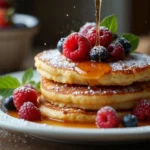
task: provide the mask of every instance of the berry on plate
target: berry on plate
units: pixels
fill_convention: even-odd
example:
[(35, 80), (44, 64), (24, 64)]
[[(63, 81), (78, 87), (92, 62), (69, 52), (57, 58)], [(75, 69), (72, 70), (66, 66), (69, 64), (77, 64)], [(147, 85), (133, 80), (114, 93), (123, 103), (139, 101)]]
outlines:
[(9, 8), (9, 4), (5, 1), (7, 0), (0, 0), (0, 8), (4, 9), (8, 9)]
[(95, 61), (96, 62), (106, 60), (108, 56), (108, 53), (106, 48), (102, 46), (96, 46), (93, 48), (92, 49), (90, 52), (90, 55), (89, 56), (91, 61)]
[(15, 105), (14, 107), (13, 96), (11, 96), (7, 97), (4, 101), (4, 105), (7, 110), (16, 110)]
[(36, 105), (37, 105), (37, 101), (38, 95), (36, 91), (37, 90), (31, 89), (33, 88), (24, 87), (20, 87), (16, 89), (15, 89), (13, 93), (14, 104), (17, 109), (18, 110), (19, 110), (21, 106), (22, 106), (24, 102), (31, 102), (35, 104)]
[(61, 38), (58, 42), (57, 45), (57, 49), (58, 49), (61, 54), (63, 49), (63, 44), (65, 40), (65, 38)]
[(96, 26), (96, 23), (94, 22), (88, 22), (82, 26), (79, 31), (80, 34), (86, 37), (88, 31), (92, 28)]
[(125, 50), (125, 53), (128, 54), (129, 54), (132, 47), (130, 42), (124, 38), (120, 37), (122, 38), (117, 39), (117, 42), (121, 43)]
[[(100, 28), (100, 45), (106, 47), (112, 42), (113, 38), (112, 37), (112, 33), (106, 28)], [(96, 44), (96, 27), (91, 28), (88, 32), (87, 35), (88, 36), (86, 36), (91, 45), (92, 49)]]
[(107, 49), (110, 57), (111, 59), (116, 60), (123, 59), (125, 56), (125, 51), (123, 47), (120, 43), (116, 42), (111, 44), (110, 44)]
[(7, 10), (3, 9), (0, 9), (0, 28), (4, 28), (9, 26), (10, 24), (8, 20), (6, 18)]
[(90, 49), (90, 45), (87, 39), (83, 36), (78, 33), (73, 33), (67, 37), (64, 42), (63, 47), (63, 55), (67, 58), (73, 61), (83, 61), (87, 59), (89, 54)]
[(122, 123), (124, 127), (134, 127), (138, 126), (138, 120), (136, 116), (131, 114), (126, 114), (128, 115), (123, 116)]
[(115, 128), (119, 126), (120, 121), (115, 109), (111, 107), (107, 106), (106, 106), (102, 108), (97, 112), (96, 120), (96, 124), (98, 128)]
[(135, 107), (133, 111), (133, 114), (139, 119), (137, 120), (144, 121), (150, 121), (150, 101), (149, 101), (145, 99), (144, 99), (140, 101)]
[(41, 114), (39, 109), (31, 102), (25, 102), (20, 108), (18, 114), (20, 118), (25, 120), (32, 121), (37, 121), (41, 120)]

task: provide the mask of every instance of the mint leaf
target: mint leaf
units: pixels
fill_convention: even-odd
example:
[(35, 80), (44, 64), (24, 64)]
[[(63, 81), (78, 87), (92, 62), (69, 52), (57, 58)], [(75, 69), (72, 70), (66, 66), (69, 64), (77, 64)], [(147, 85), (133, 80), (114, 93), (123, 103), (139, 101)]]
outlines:
[(101, 26), (103, 26), (109, 29), (112, 33), (116, 33), (118, 28), (118, 24), (116, 16), (114, 15), (115, 14), (111, 15), (103, 19), (101, 23)]
[(22, 84), (24, 85), (30, 82), (33, 77), (33, 70), (34, 69), (30, 68), (24, 72), (22, 79)]
[(36, 85), (36, 90), (39, 91), (40, 91), (40, 83), (39, 81)]
[(139, 39), (138, 36), (137, 36), (133, 34), (127, 33), (128, 34), (123, 34), (122, 37), (123, 37), (131, 43), (132, 49), (131, 47), (131, 51), (132, 53), (135, 49), (136, 51), (136, 47), (137, 48), (139, 43)]
[(14, 89), (20, 86), (20, 83), (18, 79), (14, 77), (10, 76), (2, 76), (4, 77), (0, 77), (0, 96), (2, 96), (4, 98), (11, 95), (12, 94)]

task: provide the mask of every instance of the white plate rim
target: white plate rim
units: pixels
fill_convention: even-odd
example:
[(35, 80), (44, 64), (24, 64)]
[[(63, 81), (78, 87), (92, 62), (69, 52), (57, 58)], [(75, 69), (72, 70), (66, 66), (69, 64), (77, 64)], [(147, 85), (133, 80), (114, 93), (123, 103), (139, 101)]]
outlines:
[[(71, 128), (55, 126), (51, 126), (44, 124), (40, 124), (27, 121), (26, 121), (22, 119), (18, 119), (10, 116), (1, 109), (0, 112), (0, 127), (6, 129), (12, 130), (14, 131), (27, 133), (38, 136), (38, 137), (45, 138), (51, 140), (55, 139), (53, 140), (61, 141), (63, 140), (67, 142), (73, 141), (80, 142), (85, 142), (85, 140), (89, 141), (90, 142), (115, 141), (124, 141), (135, 140), (150, 139), (150, 126), (135, 127), (129, 128), (121, 128), (103, 129), (99, 129), (77, 128), (69, 127)], [(18, 72), (10, 73), (9, 75), (17, 76), (19, 79), (23, 72), (24, 71), (22, 71)], [(37, 72), (35, 70), (35, 80), (39, 80), (39, 76)]]

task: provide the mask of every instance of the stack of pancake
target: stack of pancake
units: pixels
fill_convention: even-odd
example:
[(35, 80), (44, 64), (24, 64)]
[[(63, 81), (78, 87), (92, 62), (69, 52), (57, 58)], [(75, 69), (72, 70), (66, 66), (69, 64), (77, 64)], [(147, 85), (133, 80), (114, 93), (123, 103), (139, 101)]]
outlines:
[(110, 106), (116, 109), (120, 116), (125, 113), (129, 113), (135, 106), (137, 102), (144, 98), (150, 99), (150, 57), (144, 54), (137, 53), (133, 53), (129, 56), (123, 60), (119, 60), (114, 62), (103, 63), (85, 62), (73, 62), (69, 60), (58, 51), (56, 50), (47, 50), (49, 51), (44, 51), (36, 55), (35, 60), (35, 65), (38, 71), (41, 75), (41, 95), (38, 101), (40, 110), (42, 115), (55, 120), (73, 122), (87, 122), (91, 123), (95, 122), (96, 112), (101, 108), (105, 106)]

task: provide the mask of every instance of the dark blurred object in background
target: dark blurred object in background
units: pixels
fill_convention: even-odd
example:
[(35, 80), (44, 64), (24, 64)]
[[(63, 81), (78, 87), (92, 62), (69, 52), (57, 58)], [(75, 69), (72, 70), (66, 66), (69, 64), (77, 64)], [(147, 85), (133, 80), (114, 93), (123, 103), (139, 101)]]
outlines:
[[(59, 1), (43, 0), (45, 1), (37, 0), (14, 0), (14, 4), (17, 12), (21, 13), (25, 13), (37, 16), (40, 20), (40, 31), (35, 40), (35, 45), (40, 46), (44, 46), (44, 43), (51, 47), (55, 47), (58, 40), (68, 34), (72, 30), (78, 30), (81, 25), (88, 21), (95, 21), (95, 11), (94, 0), (63, 0)], [(150, 6), (150, 0), (145, 0), (141, 2), (141, 0), (104, 0), (102, 10), (102, 18), (113, 13), (117, 15), (119, 23), (119, 32), (131, 32), (140, 35), (148, 35), (150, 28), (150, 9), (147, 8)]]
[[(87, 22), (95, 22), (95, 7), (94, 0), (56, 0), (58, 1), (50, 0), (6, 0), (11, 2), (15, 9), (17, 13), (26, 14), (34, 16), (38, 18), (40, 22), (39, 31), (33, 40), (34, 41), (29, 41), (31, 46), (32, 43), (33, 45), (29, 60), (27, 57), (22, 68), (24, 69), (31, 66), (34, 66), (34, 58), (35, 54), (46, 49), (52, 48), (56, 48), (57, 43), (59, 39), (70, 34), (71, 31), (78, 31), (81, 26)], [(102, 10), (101, 17), (101, 21), (105, 17), (109, 15), (115, 14), (117, 17), (119, 25), (118, 31), (118, 35), (129, 32), (136, 34), (140, 36), (141, 42), (140, 46), (138, 49), (139, 52), (145, 52), (150, 54), (149, 49), (150, 26), (150, 10), (149, 8), (150, 4), (150, 0), (143, 0), (141, 3), (141, 0), (103, 0)], [(146, 42), (148, 44), (145, 44), (145, 40)]]
[(17, 14), (15, 11), (15, 7), (13, 6), (5, 0), (0, 0), (0, 74), (17, 71), (20, 70), (20, 69), (26, 58), (27, 56), (31, 54), (33, 47), (33, 39), (36, 34), (37, 34), (38, 30), (38, 26), (39, 22), (38, 19), (30, 15), (22, 14)]
[(144, 1), (138, 0), (131, 0), (132, 8), (131, 7), (132, 11), (131, 16), (132, 16), (131, 23), (131, 32), (142, 36), (149, 35), (150, 33), (150, 0), (142, 0)]

